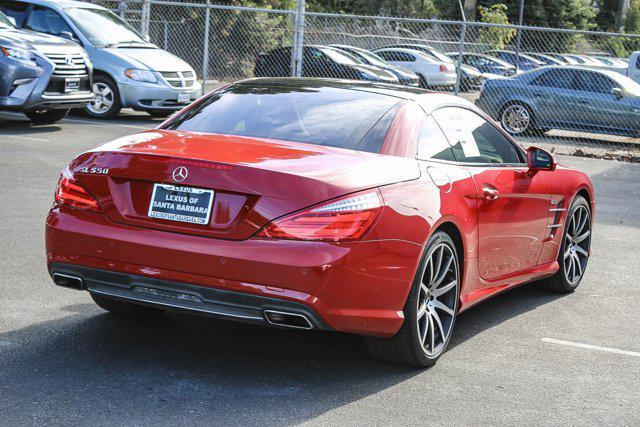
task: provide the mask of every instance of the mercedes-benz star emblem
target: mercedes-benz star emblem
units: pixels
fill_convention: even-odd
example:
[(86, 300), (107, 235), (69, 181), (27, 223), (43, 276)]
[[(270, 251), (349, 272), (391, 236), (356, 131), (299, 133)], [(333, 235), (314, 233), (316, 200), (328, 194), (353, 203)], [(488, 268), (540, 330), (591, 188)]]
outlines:
[(174, 170), (172, 175), (174, 180), (177, 182), (181, 182), (185, 180), (187, 178), (188, 174), (188, 170), (185, 166), (182, 166), (178, 167)]

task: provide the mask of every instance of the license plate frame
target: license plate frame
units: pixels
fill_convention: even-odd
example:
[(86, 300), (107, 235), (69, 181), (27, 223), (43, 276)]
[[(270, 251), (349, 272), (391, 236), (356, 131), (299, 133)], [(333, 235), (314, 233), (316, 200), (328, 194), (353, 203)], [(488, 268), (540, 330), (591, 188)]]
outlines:
[(190, 103), (191, 100), (190, 93), (186, 92), (179, 92), (178, 95), (177, 99), (177, 103), (182, 104), (186, 104)]
[(80, 90), (80, 78), (65, 78), (64, 92), (67, 93), (72, 92), (76, 92)]
[[(198, 225), (208, 225), (211, 215), (212, 205), (215, 194), (214, 190), (159, 183), (155, 183), (153, 189), (147, 214), (151, 218), (177, 222), (188, 223)], [(206, 200), (201, 200), (204, 195)]]

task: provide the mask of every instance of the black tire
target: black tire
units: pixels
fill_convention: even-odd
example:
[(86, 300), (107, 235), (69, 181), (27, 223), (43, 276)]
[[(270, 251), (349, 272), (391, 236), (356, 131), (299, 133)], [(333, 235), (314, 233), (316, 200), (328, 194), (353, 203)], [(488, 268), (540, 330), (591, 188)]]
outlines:
[[(94, 75), (92, 89), (94, 93), (100, 89), (105, 87), (109, 90), (106, 95), (111, 105), (103, 111), (99, 108), (96, 99), (83, 108), (84, 113), (90, 117), (98, 119), (109, 119), (118, 115), (122, 107), (118, 87), (114, 80), (110, 77), (102, 74)], [(100, 103), (100, 107), (104, 104)]]
[(91, 293), (91, 297), (98, 306), (105, 310), (117, 315), (139, 318), (143, 318), (157, 316), (163, 313), (165, 311), (158, 308), (135, 304), (110, 298), (97, 294)]
[(47, 125), (55, 123), (61, 120), (67, 116), (69, 109), (57, 109), (53, 110), (34, 110), (24, 111), (24, 113), (30, 120), (33, 124), (38, 125)]
[[(585, 198), (579, 195), (573, 201), (569, 209), (563, 230), (562, 243), (558, 256), (559, 270), (552, 276), (539, 282), (539, 286), (547, 290), (560, 293), (572, 293), (582, 281), (588, 262), (589, 255), (580, 260), (580, 254), (576, 254), (577, 261), (572, 261), (566, 262), (565, 257), (566, 253), (571, 253), (571, 247), (576, 240), (571, 235), (573, 232), (572, 219), (578, 210), (585, 210), (588, 214), (586, 226), (588, 227), (588, 233), (586, 238), (577, 244), (581, 245), (583, 251), (589, 252), (591, 240), (591, 211), (588, 203)], [(577, 280), (571, 281), (568, 276), (572, 276), (570, 262), (576, 262), (580, 263), (579, 269), (581, 273)], [(574, 268), (578, 268), (578, 264), (573, 264)]]
[[(523, 136), (535, 134), (538, 134), (538, 130), (536, 126), (535, 116), (530, 106), (522, 102), (515, 101), (508, 103), (501, 108), (499, 113), (498, 120), (504, 130), (508, 133), (513, 136)], [(513, 130), (508, 124), (505, 123), (505, 115), (507, 111), (514, 108), (520, 108), (524, 109), (529, 116), (529, 122), (526, 128), (520, 131)]]
[[(383, 338), (365, 337), (365, 343), (371, 357), (378, 360), (422, 368), (433, 366), (446, 349), (450, 341), (457, 314), (460, 289), (460, 270), (459, 257), (454, 243), (448, 234), (440, 231), (435, 233), (429, 240), (403, 310), (405, 321), (396, 335), (390, 338)], [(418, 317), (420, 292), (428, 265), (430, 256), (438, 250), (443, 243), (452, 251), (454, 261), (449, 271), (455, 273), (456, 281), (455, 289), (451, 289), (446, 297), (450, 299), (453, 307), (453, 315), (449, 318), (448, 329), (448, 336), (442, 341), (440, 350), (435, 354), (429, 355), (421, 343), (419, 332)]]

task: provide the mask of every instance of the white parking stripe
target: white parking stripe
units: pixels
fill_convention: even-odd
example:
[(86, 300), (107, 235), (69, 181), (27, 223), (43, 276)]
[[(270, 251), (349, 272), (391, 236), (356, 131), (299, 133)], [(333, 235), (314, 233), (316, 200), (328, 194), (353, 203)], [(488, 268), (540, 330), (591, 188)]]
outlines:
[[(151, 129), (157, 126), (157, 124), (152, 124), (149, 126), (140, 126), (124, 124), (116, 123), (111, 122), (106, 120), (104, 121), (99, 121), (80, 119), (66, 118), (61, 121), (67, 122), (82, 123), (86, 123), (102, 125), (115, 126), (130, 128), (146, 130)], [(158, 124), (160, 123), (162, 122), (158, 122)]]
[(575, 347), (593, 350), (606, 352), (625, 355), (635, 357), (640, 357), (640, 352), (631, 351), (618, 349), (587, 344), (568, 341), (560, 340), (549, 338), (542, 338), (543, 343), (544, 342), (562, 345)]
[(32, 141), (45, 142), (50, 142), (50, 140), (46, 139), (30, 137), (21, 136), (17, 135), (0, 135), (0, 137), (5, 138), (12, 139), (12, 138)]

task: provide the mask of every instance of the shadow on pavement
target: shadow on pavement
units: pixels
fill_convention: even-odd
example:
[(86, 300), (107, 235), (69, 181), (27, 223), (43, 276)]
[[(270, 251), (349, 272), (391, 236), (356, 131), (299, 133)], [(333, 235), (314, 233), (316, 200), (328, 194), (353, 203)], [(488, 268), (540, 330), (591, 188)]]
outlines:
[[(423, 375), (428, 382), (429, 371), (379, 363), (369, 359), (360, 337), (334, 333), (309, 333), (277, 330), (204, 318), (170, 314), (147, 320), (127, 319), (100, 312), (91, 303), (64, 307), (71, 315), (0, 335), (0, 412), (9, 424), (36, 420), (60, 423), (84, 423), (111, 424), (121, 421), (129, 424), (182, 423), (192, 421), (239, 424), (279, 424), (303, 422), (334, 409), (389, 388), (417, 375)], [(529, 311), (559, 297), (530, 287), (524, 287), (502, 295), (461, 315), (454, 334), (451, 349), (499, 323)], [(451, 351), (445, 358), (456, 357)]]

